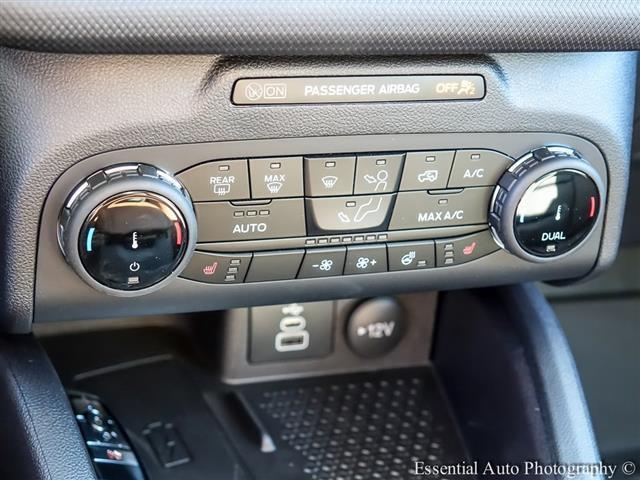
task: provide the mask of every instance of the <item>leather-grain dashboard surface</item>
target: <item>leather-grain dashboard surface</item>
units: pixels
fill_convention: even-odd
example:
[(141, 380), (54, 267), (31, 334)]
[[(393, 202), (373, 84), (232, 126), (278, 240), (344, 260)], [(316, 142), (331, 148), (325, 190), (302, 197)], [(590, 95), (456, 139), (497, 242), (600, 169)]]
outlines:
[(68, 0), (46, 1), (0, 1), (0, 46), (42, 51), (84, 53), (208, 53), (258, 55), (311, 55), (463, 53), (549, 51), (597, 51), (636, 50), (640, 48), (640, 4), (635, 0), (536, 0), (475, 0), (459, 1), (437, 0), (402, 1), (394, 0), (247, 0), (178, 0), (80, 1)]

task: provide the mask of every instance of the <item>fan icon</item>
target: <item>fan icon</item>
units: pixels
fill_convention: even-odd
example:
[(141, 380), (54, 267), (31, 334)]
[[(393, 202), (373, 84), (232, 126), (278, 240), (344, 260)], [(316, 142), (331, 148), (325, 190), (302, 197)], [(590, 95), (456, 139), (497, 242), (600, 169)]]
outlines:
[(327, 271), (331, 270), (333, 263), (333, 261), (328, 259), (325, 259), (320, 262), (319, 270)]
[(333, 261), (329, 259), (323, 259), (317, 264), (313, 264), (312, 267), (318, 269), (322, 271), (329, 271), (331, 270), (333, 265)]

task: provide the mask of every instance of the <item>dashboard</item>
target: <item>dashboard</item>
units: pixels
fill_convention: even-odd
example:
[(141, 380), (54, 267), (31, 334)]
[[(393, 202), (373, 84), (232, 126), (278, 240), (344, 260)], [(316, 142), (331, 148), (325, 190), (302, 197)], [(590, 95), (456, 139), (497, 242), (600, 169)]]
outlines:
[(632, 325), (638, 311), (632, 276), (638, 256), (618, 247), (639, 231), (633, 218), (638, 184), (636, 99), (640, 12), (636, 1), (471, 0), (466, 2), (374, 0), (332, 1), (223, 0), (0, 2), (0, 324), (0, 425), (0, 478), (140, 480), (223, 478), (277, 479), (408, 478), (437, 466), (436, 478), (451, 478), (453, 467), (489, 463), (519, 468), (533, 460), (546, 469), (539, 478), (563, 476), (552, 468), (619, 468), (632, 479), (638, 453), (633, 421), (638, 412), (627, 368), (635, 362)]
[[(20, 115), (38, 113), (32, 136), (51, 133), (21, 151), (18, 163), (40, 173), (36, 176), (17, 177), (9, 215), (32, 213), (29, 226), (17, 227), (37, 241), (38, 259), (33, 288), (18, 251), (32, 245), (13, 238), (14, 286), (34, 293), (35, 321), (96, 317), (189, 311), (263, 304), (295, 298), (308, 301), (435, 288), (461, 288), (537, 280), (577, 280), (601, 270), (613, 259), (620, 232), (631, 135), (621, 124), (631, 122), (632, 109), (623, 92), (633, 87), (622, 80), (636, 71), (634, 53), (551, 54), (497, 54), (479, 57), (367, 59), (348, 67), (342, 59), (291, 60), (255, 59), (249, 64), (233, 58), (198, 56), (67, 56), (8, 53), (4, 62), (21, 62), (33, 55), (28, 76), (37, 80), (40, 70), (58, 87), (47, 92), (21, 79), (26, 70), (7, 68), (17, 89), (10, 94), (28, 100)], [(315, 78), (317, 84), (370, 77), (376, 71), (377, 85), (395, 85), (395, 101), (364, 98), (362, 102), (295, 103), (239, 104), (233, 93), (266, 79)], [(133, 224), (122, 230), (129, 216), (102, 218), (104, 203), (135, 204), (142, 194), (171, 211), (151, 225)], [(558, 190), (565, 181), (574, 186), (549, 203), (547, 212), (526, 212), (519, 199)], [(397, 88), (396, 76), (412, 75), (424, 81), (418, 94)], [(461, 99), (452, 85), (468, 79), (478, 97)], [(548, 93), (544, 81), (551, 70), (568, 79)], [(41, 197), (42, 213), (25, 205)], [(455, 100), (433, 99), (439, 88), (445, 97), (455, 92)], [(553, 187), (535, 188), (548, 174)], [(421, 101), (409, 101), (402, 95), (425, 95)], [(575, 178), (553, 175), (568, 170)], [(13, 296), (10, 301), (21, 303), (27, 297)], [(555, 226), (544, 223), (559, 214)], [(70, 294), (79, 301), (68, 304)]]

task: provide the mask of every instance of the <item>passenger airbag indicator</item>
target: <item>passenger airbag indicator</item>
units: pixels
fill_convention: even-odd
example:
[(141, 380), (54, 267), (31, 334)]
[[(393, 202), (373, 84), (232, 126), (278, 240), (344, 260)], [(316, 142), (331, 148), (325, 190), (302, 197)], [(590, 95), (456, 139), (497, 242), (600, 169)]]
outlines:
[(482, 99), (485, 94), (485, 79), (479, 75), (399, 75), (393, 76), (312, 77), (284, 78), (258, 78), (238, 80), (234, 86), (232, 97), (233, 103), (241, 105), (292, 104), (344, 103), (410, 101), (475, 100)]

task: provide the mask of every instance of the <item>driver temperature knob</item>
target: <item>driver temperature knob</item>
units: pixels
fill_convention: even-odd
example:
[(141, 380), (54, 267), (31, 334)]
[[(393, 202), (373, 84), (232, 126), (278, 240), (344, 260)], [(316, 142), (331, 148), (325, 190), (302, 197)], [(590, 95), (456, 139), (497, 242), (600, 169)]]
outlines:
[(145, 294), (158, 289), (180, 273), (188, 261), (194, 249), (197, 236), (196, 218), (190, 198), (180, 183), (168, 174), (154, 167), (141, 164), (126, 164), (98, 171), (86, 179), (69, 197), (60, 215), (58, 233), (59, 244), (67, 261), (84, 281), (100, 291), (119, 296), (133, 296)]
[(593, 230), (601, 211), (601, 203), (604, 190), (603, 183), (597, 171), (574, 150), (568, 148), (550, 146), (537, 149), (517, 160), (500, 179), (492, 197), (489, 220), (494, 239), (508, 251), (524, 259), (534, 262), (549, 262), (578, 248)]

